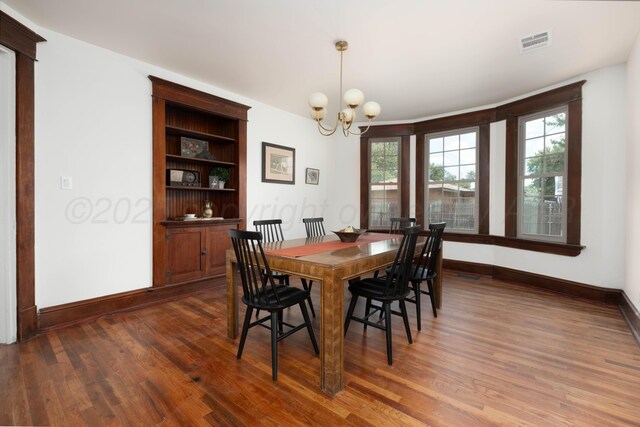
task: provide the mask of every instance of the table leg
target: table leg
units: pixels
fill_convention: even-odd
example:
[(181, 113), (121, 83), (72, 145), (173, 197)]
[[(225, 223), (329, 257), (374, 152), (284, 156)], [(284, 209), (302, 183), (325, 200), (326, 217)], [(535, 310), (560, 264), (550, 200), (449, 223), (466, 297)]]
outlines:
[(238, 302), (237, 287), (235, 281), (235, 264), (232, 260), (229, 252), (227, 252), (226, 259), (226, 272), (227, 294), (227, 334), (229, 338), (235, 339), (238, 335)]
[(326, 394), (333, 396), (343, 389), (344, 385), (344, 332), (343, 328), (344, 306), (344, 290), (343, 279), (330, 269), (326, 269), (323, 273), (321, 287), (321, 315), (320, 330), (321, 352), (321, 388)]
[(436, 271), (437, 275), (434, 281), (434, 286), (435, 300), (437, 309), (441, 309), (442, 303), (442, 269), (443, 261), (442, 246), (438, 254), (438, 258), (436, 262)]

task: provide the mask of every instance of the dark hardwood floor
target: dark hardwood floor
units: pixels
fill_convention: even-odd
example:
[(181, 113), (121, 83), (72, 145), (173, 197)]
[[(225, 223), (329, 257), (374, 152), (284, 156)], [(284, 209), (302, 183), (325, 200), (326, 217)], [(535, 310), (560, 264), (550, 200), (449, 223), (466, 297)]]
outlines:
[[(236, 360), (237, 342), (226, 337), (224, 288), (204, 291), (194, 296), (55, 331), (20, 344), (0, 346), (0, 425), (255, 425), (428, 425), (451, 426), (509, 425), (557, 426), (562, 425), (608, 426), (640, 425), (640, 351), (617, 307), (582, 300), (491, 279), (446, 271), (444, 278), (444, 306), (435, 320), (425, 299), (422, 331), (417, 333), (414, 312), (410, 320), (415, 343), (408, 345), (400, 318), (394, 318), (393, 334), (394, 366), (386, 364), (384, 332), (370, 328), (365, 334), (361, 324), (352, 324), (345, 342), (346, 375), (345, 390), (332, 400), (319, 391), (320, 360), (314, 354), (304, 330), (280, 343), (279, 381), (272, 382), (268, 330), (256, 327), (250, 331), (242, 360)], [(313, 294), (319, 308), (318, 285)], [(298, 316), (297, 308), (286, 316)], [(318, 337), (318, 319), (313, 319)]]

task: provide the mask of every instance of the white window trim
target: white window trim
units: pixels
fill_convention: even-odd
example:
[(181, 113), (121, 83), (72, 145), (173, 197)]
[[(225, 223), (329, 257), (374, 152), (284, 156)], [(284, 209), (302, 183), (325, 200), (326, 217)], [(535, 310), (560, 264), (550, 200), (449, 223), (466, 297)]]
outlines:
[[(397, 184), (398, 204), (401, 209), (401, 191), (402, 157), (401, 153), (402, 145), (402, 137), (389, 137), (387, 138), (371, 138), (368, 142), (368, 160), (369, 164), (368, 171), (368, 186), (367, 191), (371, 193), (371, 186), (374, 184), (371, 179), (372, 174), (371, 161), (371, 148), (374, 143), (395, 142), (398, 144), (398, 150), (397, 155), (398, 159), (397, 168)], [(390, 224), (389, 225), (373, 226), (371, 223), (371, 199), (369, 196), (369, 204), (367, 207), (368, 213), (367, 215), (369, 224), (367, 224), (369, 229), (379, 229), (383, 230), (388, 228)], [(390, 217), (396, 215), (388, 215)]]
[(447, 231), (459, 233), (474, 234), (478, 234), (479, 226), (479, 201), (478, 184), (479, 152), (480, 126), (471, 127), (456, 129), (450, 131), (438, 132), (425, 135), (423, 143), (425, 147), (424, 169), (425, 173), (424, 198), (425, 202), (424, 211), (425, 218), (422, 220), (428, 225), (430, 216), (429, 207), (429, 198), (430, 154), (429, 139), (449, 136), (454, 135), (460, 135), (466, 133), (475, 132), (476, 136), (475, 151), (476, 158), (475, 161), (476, 169), (475, 192), (476, 190), (474, 213), (474, 230), (454, 228), (447, 223)]
[[(522, 232), (522, 225), (524, 209), (523, 202), (525, 172), (524, 169), (524, 162), (526, 133), (525, 122), (560, 113), (565, 113), (566, 120), (565, 125), (565, 141), (564, 162), (565, 168), (562, 176), (563, 188), (563, 197), (566, 202), (568, 177), (567, 169), (568, 163), (569, 141), (569, 117), (568, 104), (563, 106), (538, 112), (524, 116), (518, 117), (518, 179), (517, 188), (518, 192), (517, 201), (517, 237), (521, 239), (552, 242), (559, 243), (566, 243), (567, 235), (567, 205), (563, 206), (562, 215), (562, 235), (558, 236), (527, 234)], [(555, 173), (548, 176), (558, 176)], [(544, 177), (543, 173), (540, 177)]]

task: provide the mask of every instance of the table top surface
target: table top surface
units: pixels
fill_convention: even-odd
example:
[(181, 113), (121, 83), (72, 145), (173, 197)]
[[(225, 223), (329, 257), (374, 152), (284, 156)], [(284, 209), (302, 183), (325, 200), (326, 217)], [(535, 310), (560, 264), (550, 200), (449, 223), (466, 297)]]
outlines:
[[(285, 257), (269, 251), (278, 251), (276, 250), (300, 246), (339, 241), (338, 237), (334, 235), (325, 235), (316, 237), (287, 240), (276, 242), (262, 243), (268, 258), (286, 258), (306, 263), (336, 267), (372, 258), (378, 255), (386, 255), (396, 252), (402, 239), (403, 235), (389, 235), (389, 239), (372, 242), (363, 242), (355, 246), (351, 244), (345, 244), (345, 247), (315, 254), (296, 257)], [(419, 244), (424, 241), (424, 237), (419, 237)], [(365, 236), (372, 233), (364, 233), (363, 236)]]

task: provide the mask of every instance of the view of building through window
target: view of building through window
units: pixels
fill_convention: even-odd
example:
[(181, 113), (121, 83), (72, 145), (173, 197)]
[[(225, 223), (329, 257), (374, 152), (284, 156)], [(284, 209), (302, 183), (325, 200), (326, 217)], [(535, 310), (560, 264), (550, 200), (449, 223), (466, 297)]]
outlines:
[(520, 162), (519, 203), (519, 235), (525, 237), (562, 238), (566, 215), (563, 198), (564, 194), (563, 185), (566, 173), (566, 112), (564, 109), (539, 114), (521, 119), (520, 128), (521, 139), (519, 152)]
[(447, 230), (466, 231), (477, 231), (477, 199), (476, 195), (477, 181), (477, 152), (478, 130), (474, 128), (426, 136), (427, 152), (426, 163), (428, 167), (426, 193), (428, 222), (447, 222)]
[(389, 218), (400, 216), (400, 209), (399, 160), (399, 152), (400, 138), (393, 138), (389, 139), (375, 139), (371, 141), (370, 148), (369, 206), (369, 228), (388, 228), (390, 224)]

